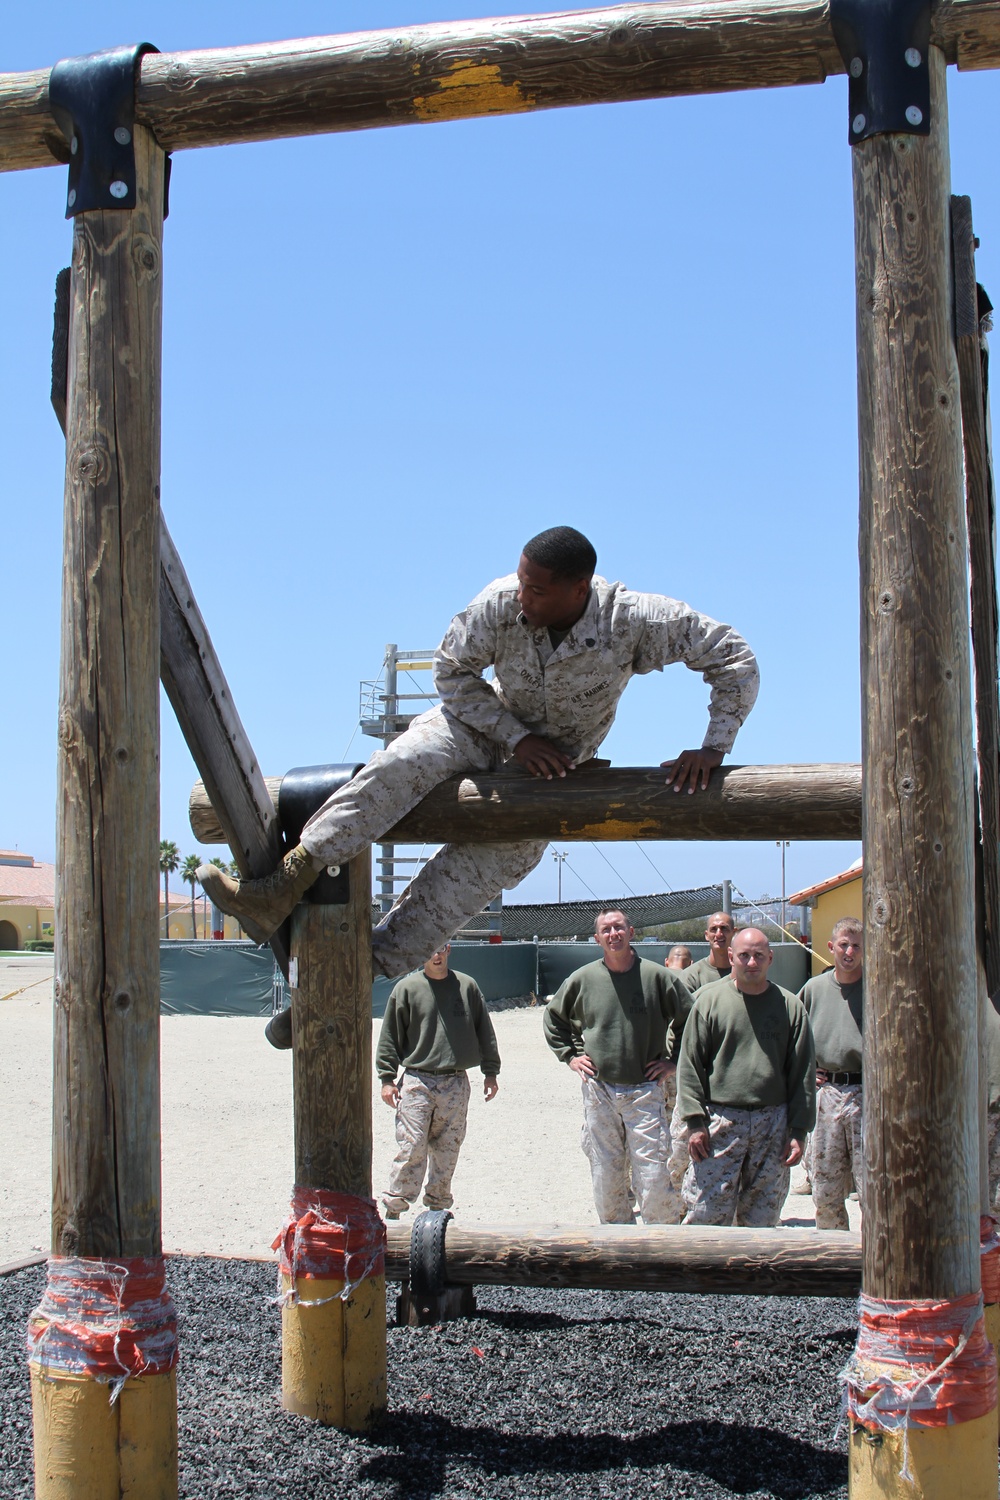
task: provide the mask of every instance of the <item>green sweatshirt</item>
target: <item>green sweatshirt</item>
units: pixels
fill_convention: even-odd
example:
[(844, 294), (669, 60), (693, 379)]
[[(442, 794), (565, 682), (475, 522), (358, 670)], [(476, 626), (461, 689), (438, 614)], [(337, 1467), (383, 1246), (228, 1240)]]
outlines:
[(772, 983), (762, 995), (744, 995), (731, 977), (701, 989), (685, 1026), (677, 1075), (679, 1112), (692, 1127), (703, 1126), (713, 1107), (751, 1109), (787, 1104), (789, 1134), (802, 1140), (815, 1124), (815, 1056), (809, 1020), (800, 999)]
[(550, 1048), (567, 1064), (576, 1056), (588, 1054), (601, 1081), (619, 1085), (642, 1084), (647, 1063), (668, 1056), (667, 1027), (672, 1026), (679, 1035), (692, 1002), (679, 973), (636, 956), (631, 968), (621, 974), (608, 969), (603, 958), (572, 973), (549, 1002), (543, 1015), (543, 1030)]
[(808, 1013), (813, 1033), (818, 1067), (829, 1072), (862, 1073), (863, 978), (859, 978), (850, 984), (840, 985), (832, 969), (808, 980), (798, 995)]
[(453, 1074), (479, 1065), (485, 1076), (496, 1076), (501, 1066), (494, 1032), (480, 988), (470, 976), (451, 970), (443, 980), (432, 980), (421, 971), (406, 976), (394, 986), (386, 1006), (376, 1056), (376, 1069), (381, 1082), (394, 1082), (400, 1067), (435, 1074)]
[(731, 971), (731, 967), (727, 964), (724, 969), (717, 969), (711, 963), (709, 956), (690, 964), (686, 970), (680, 971), (683, 981), (692, 994), (706, 984), (713, 983), (727, 976)]

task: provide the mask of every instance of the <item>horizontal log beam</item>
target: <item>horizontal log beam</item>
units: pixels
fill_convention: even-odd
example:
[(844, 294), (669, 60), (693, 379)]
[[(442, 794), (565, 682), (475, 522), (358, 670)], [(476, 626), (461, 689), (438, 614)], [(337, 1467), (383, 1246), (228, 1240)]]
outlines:
[[(386, 840), (405, 843), (490, 842), (538, 838), (567, 841), (789, 839), (858, 839), (861, 835), (861, 771), (858, 765), (733, 766), (713, 772), (707, 789), (692, 796), (672, 791), (661, 768), (576, 769), (563, 780), (540, 781), (517, 769), (452, 778), (436, 788), (386, 835)], [(193, 834), (203, 844), (226, 842), (203, 783), (196, 783), (190, 798), (189, 813)], [(276, 800), (281, 778), (264, 778), (269, 792)]]
[[(800, 1229), (752, 1229), (693, 1226), (490, 1226), (460, 1227), (453, 1221), (447, 1225), (445, 1242), (446, 1280), (453, 1285), (499, 1285), (746, 1295), (856, 1297), (861, 1287), (861, 1235)], [(389, 1223), (385, 1278), (406, 1283), (409, 1277), (410, 1227)]]
[[(137, 92), (137, 116), (169, 150), (600, 103), (816, 83), (844, 71), (823, 0), (673, 0), (557, 14), (453, 22), (229, 48), (145, 55)], [(48, 70), (0, 76), (0, 171), (39, 167), (67, 160), (67, 147), (48, 110)], [(932, 41), (963, 69), (1000, 67), (1000, 0), (939, 0), (932, 13)]]

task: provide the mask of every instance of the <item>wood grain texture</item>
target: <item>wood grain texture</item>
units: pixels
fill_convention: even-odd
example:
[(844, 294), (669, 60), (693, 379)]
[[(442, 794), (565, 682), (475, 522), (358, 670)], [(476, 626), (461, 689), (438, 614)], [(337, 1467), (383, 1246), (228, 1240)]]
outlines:
[(160, 361), (163, 157), (147, 130), (136, 130), (138, 204), (133, 212), (90, 212), (74, 220), (71, 299), (60, 687), (56, 878), (52, 1248), (56, 1254), (149, 1256), (160, 1252), (159, 986), (158, 947), (159, 738), (158, 718)]
[(884, 135), (853, 148), (858, 330), (866, 966), (865, 1043), (865, 1291), (884, 1298), (957, 1297), (979, 1287), (977, 1095), (977, 1030), (973, 857), (973, 787), (967, 562), (958, 377), (951, 324), (948, 125), (944, 57), (931, 48), (932, 131), (929, 137)]
[(976, 868), (980, 914), (982, 954), (988, 995), (1000, 993), (1000, 721), (998, 694), (998, 626), (995, 504), (989, 453), (987, 396), (984, 387), (983, 339), (980, 334), (971, 200), (967, 197), (952, 197), (951, 212), (954, 277), (955, 340), (960, 384), (969, 556), (970, 610), (975, 692), (979, 848)]
[[(820, 82), (844, 71), (822, 0), (672, 0), (575, 12), (453, 22), (211, 50), (145, 55), (137, 95), (138, 114), (167, 150), (559, 107)], [(47, 73), (0, 75), (0, 170), (50, 165), (65, 158), (65, 144), (47, 111)], [(939, 0), (932, 17), (932, 36), (949, 61), (973, 69), (1000, 66), (1000, 0)]]
[[(764, 1230), (694, 1226), (461, 1226), (453, 1221), (447, 1225), (445, 1245), (448, 1282), (457, 1285), (505, 1285), (570, 1287), (600, 1290), (655, 1290), (676, 1292), (848, 1297), (857, 1295), (861, 1285), (861, 1247), (859, 1234), (790, 1229)], [(385, 1278), (405, 1282), (409, 1277), (410, 1227), (389, 1223)]]
[(372, 1157), (371, 1074), (371, 896), (370, 857), (367, 852), (350, 862), (350, 902), (346, 905), (319, 906), (301, 902), (292, 914), (290, 954), (298, 963), (298, 988), (292, 990), (295, 1164), (295, 1184), (371, 1197)]
[[(160, 510), (159, 519), (160, 677), (192, 756), (208, 789), (223, 836), (244, 878), (262, 876), (273, 870), (281, 857), (282, 841), (277, 815), (185, 571)], [(68, 376), (69, 270), (58, 274), (53, 349), (52, 404), (65, 437)], [(287, 978), (288, 959), (285, 925), (271, 938), (270, 946)], [(65, 277), (65, 307), (62, 291)]]
[[(401, 842), (484, 842), (534, 838), (580, 841), (792, 838), (858, 839), (861, 825), (861, 772), (855, 764), (726, 767), (713, 772), (707, 789), (694, 795), (678, 794), (666, 786), (664, 772), (658, 768), (577, 769), (564, 780), (540, 781), (517, 768), (448, 779), (387, 833), (387, 838)], [(207, 844), (227, 841), (202, 783), (195, 783), (189, 802), (189, 820), (196, 839)], [(264, 778), (272, 799), (276, 799), (281, 778)]]
[(185, 571), (161, 515), (160, 522), (160, 677), (217, 815), (226, 841), (243, 876), (255, 877), (270, 873), (281, 858), (282, 844), (276, 812)]

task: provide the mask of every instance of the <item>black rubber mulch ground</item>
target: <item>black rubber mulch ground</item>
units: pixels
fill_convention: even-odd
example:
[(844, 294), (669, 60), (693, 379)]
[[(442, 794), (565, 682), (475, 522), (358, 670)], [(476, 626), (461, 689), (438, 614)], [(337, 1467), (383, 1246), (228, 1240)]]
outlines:
[[(170, 1258), (168, 1280), (179, 1308), (182, 1358), (179, 1370), (181, 1497), (265, 1497), (269, 1500), (422, 1500), (426, 1497), (610, 1497), (627, 1500), (652, 1492), (679, 1500), (804, 1500), (811, 1496), (846, 1497), (846, 1442), (835, 1435), (839, 1414), (838, 1375), (855, 1341), (853, 1302), (764, 1298), (725, 1298), (482, 1288), (477, 1318), (436, 1328), (389, 1330), (390, 1410), (384, 1425), (370, 1438), (349, 1437), (280, 1410), (280, 1316), (273, 1303), (274, 1269), (249, 1262)], [(42, 1292), (43, 1267), (0, 1277), (0, 1491), (11, 1500), (32, 1496), (30, 1399), (22, 1346), (26, 1317)]]

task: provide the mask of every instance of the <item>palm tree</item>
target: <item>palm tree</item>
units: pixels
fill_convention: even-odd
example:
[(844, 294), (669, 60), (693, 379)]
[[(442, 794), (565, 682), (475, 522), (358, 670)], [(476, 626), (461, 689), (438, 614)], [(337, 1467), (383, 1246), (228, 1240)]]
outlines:
[(177, 845), (173, 841), (160, 840), (159, 868), (164, 878), (165, 920), (164, 935), (169, 936), (169, 874), (174, 872), (178, 869), (180, 862), (180, 853)]
[[(230, 867), (221, 857), (215, 856), (208, 862), (228, 874), (230, 871)], [(225, 929), (224, 925), (225, 921), (225, 914), (222, 915), (223, 927), (223, 936)]]
[(185, 860), (181, 871), (183, 880), (190, 885), (191, 891), (192, 938), (197, 939), (197, 927), (195, 902), (196, 898), (197, 870), (201, 862), (198, 855), (190, 855)]

